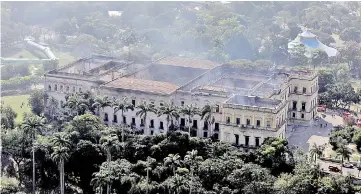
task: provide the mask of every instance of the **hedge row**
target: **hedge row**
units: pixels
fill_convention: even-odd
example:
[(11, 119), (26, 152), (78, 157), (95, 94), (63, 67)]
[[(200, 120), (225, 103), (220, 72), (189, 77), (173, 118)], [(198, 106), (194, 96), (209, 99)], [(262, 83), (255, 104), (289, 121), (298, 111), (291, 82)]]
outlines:
[(37, 84), (42, 82), (43, 81), (41, 77), (29, 76), (26, 76), (22, 77), (17, 77), (11, 78), (8, 80), (1, 80), (1, 82), (0, 82), (2, 90), (18, 90), (20, 89), (25, 90), (30, 89), (33, 84)]

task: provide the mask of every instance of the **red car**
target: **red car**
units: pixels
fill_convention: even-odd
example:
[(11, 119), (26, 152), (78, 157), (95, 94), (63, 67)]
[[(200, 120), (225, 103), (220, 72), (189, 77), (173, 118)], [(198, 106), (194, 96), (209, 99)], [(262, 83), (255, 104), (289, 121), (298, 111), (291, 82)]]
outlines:
[(325, 112), (326, 110), (326, 106), (322, 105), (320, 105), (317, 107), (317, 111), (320, 112)]
[(341, 171), (338, 167), (334, 166), (329, 166), (328, 169), (332, 172), (341, 172)]

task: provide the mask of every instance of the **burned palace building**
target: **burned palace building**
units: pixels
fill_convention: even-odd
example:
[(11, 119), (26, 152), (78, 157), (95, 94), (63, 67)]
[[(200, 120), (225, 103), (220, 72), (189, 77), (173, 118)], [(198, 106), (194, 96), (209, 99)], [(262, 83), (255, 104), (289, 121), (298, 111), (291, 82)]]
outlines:
[[(101, 56), (92, 56), (74, 62), (64, 67), (48, 72), (45, 76), (45, 89), (47, 94), (58, 100), (60, 105), (64, 103), (66, 94), (84, 91), (91, 91), (94, 96), (106, 96), (121, 99), (126, 96), (132, 104), (136, 106), (144, 101), (152, 103), (157, 107), (165, 103), (171, 103), (179, 107), (189, 104), (193, 104), (200, 108), (207, 104), (212, 105), (215, 122), (211, 127), (196, 114), (190, 124), (192, 128), (192, 135), (204, 138), (212, 135), (220, 140), (236, 144), (245, 147), (258, 147), (266, 137), (285, 137), (285, 130), (288, 122), (310, 122), (316, 115), (318, 88), (318, 78), (316, 73), (307, 69), (299, 70), (276, 68), (267, 71), (259, 72), (255, 71), (251, 72), (229, 64), (218, 64), (212, 61), (177, 57), (165, 57), (147, 64), (130, 62), (111, 57)], [(126, 123), (140, 129), (144, 128), (144, 121), (136, 115), (137, 110), (125, 112), (123, 118), (120, 111), (114, 113), (113, 107), (106, 107), (101, 111), (100, 116), (107, 125), (118, 125), (122, 123)], [(148, 113), (145, 134), (150, 135), (168, 131), (166, 117), (154, 113)], [(176, 122), (181, 127), (188, 126), (185, 116), (181, 116)]]

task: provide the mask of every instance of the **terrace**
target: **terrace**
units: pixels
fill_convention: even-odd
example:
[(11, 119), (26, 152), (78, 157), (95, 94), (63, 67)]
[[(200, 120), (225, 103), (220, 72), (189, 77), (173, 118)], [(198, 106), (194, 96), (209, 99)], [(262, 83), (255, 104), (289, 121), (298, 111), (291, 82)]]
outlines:
[(281, 103), (282, 105), (282, 101), (278, 100), (262, 98), (255, 96), (244, 96), (236, 95), (232, 97), (225, 103), (230, 104), (245, 106), (254, 107), (266, 108), (270, 109), (274, 109), (278, 108)]

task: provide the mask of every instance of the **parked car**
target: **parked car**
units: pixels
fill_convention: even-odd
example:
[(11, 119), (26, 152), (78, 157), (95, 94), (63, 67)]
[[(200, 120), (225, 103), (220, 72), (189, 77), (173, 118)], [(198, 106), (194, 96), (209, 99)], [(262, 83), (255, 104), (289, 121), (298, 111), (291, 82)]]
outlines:
[(338, 167), (334, 166), (330, 166), (328, 167), (330, 171), (335, 172), (341, 172), (341, 171)]
[(343, 165), (342, 166), (346, 168), (352, 168), (355, 166), (353, 164), (349, 163), (343, 163)]

